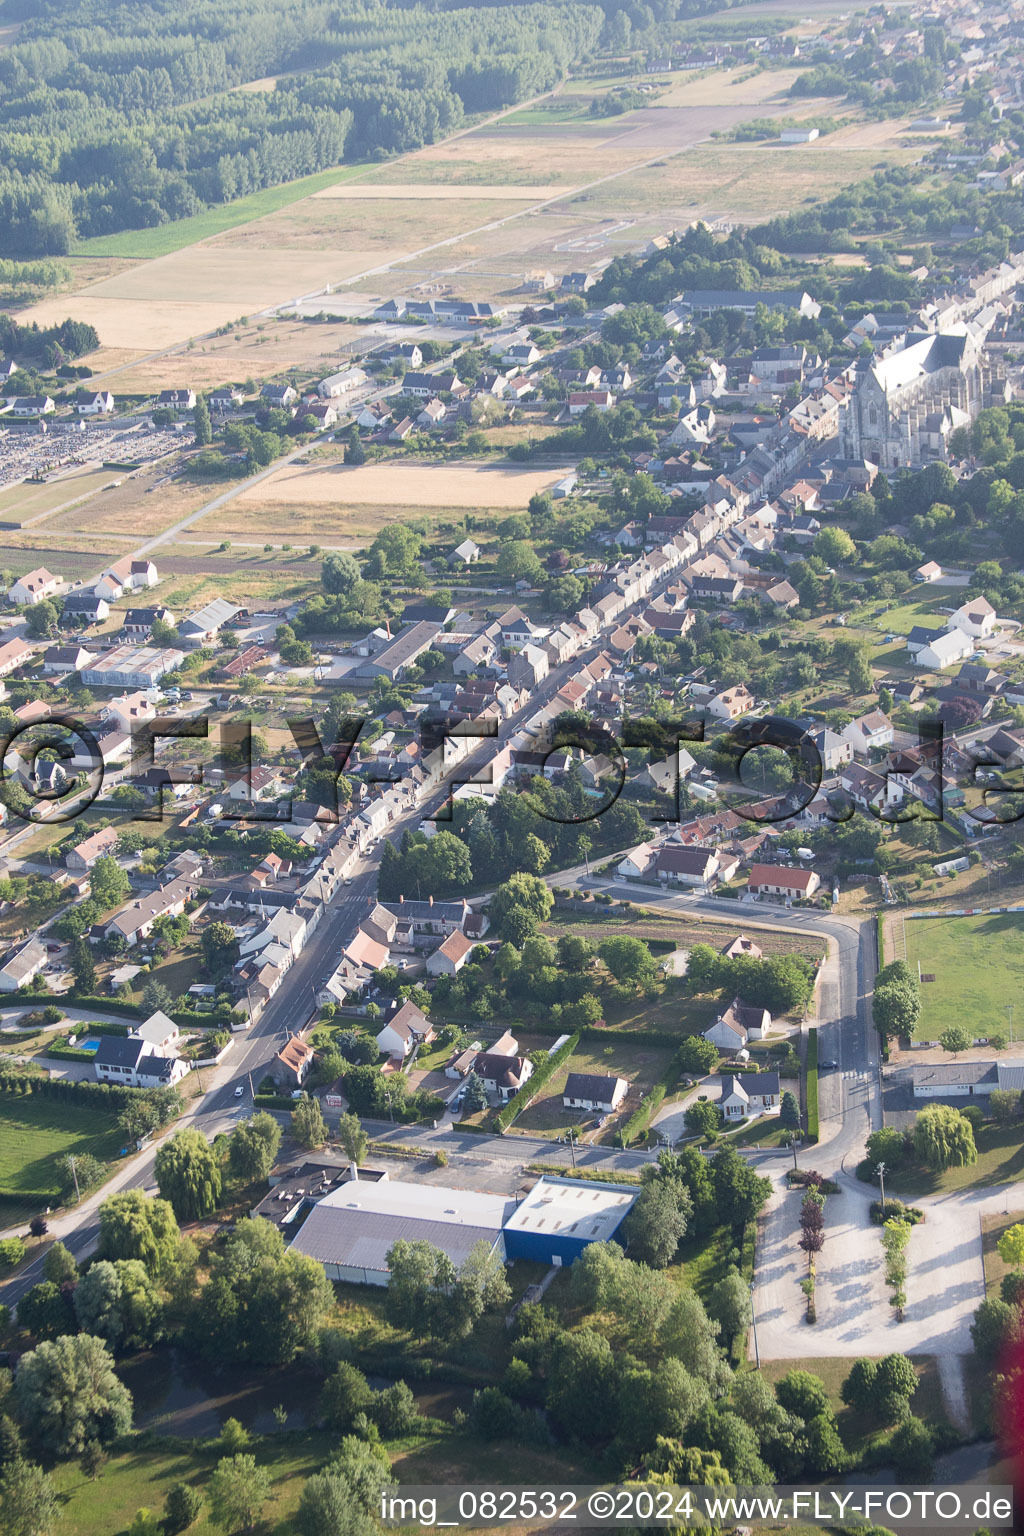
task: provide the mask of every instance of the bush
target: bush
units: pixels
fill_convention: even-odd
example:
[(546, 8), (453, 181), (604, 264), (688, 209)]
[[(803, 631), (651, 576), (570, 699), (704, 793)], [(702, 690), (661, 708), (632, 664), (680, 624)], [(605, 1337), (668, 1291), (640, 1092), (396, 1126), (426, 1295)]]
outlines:
[(807, 1133), (809, 1141), (816, 1142), (819, 1136), (818, 1075), (818, 1031), (814, 1029), (808, 1032), (806, 1062), (806, 1091)]
[(912, 1227), (925, 1221), (925, 1214), (920, 1208), (908, 1206), (901, 1200), (887, 1197), (885, 1203), (884, 1210), (880, 1199), (872, 1202), (870, 1209), (870, 1218), (873, 1224), (881, 1226), (887, 1220), (898, 1220)]

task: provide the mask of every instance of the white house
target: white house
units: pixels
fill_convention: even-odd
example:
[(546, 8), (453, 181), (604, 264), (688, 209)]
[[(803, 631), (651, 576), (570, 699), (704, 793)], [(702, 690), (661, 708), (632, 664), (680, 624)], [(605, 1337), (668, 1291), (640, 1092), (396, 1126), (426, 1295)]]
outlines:
[(466, 539), (455, 548), (449, 558), (449, 566), (468, 565), (476, 562), (480, 559), (481, 549), (472, 539)]
[(317, 386), (317, 392), (323, 400), (338, 398), (366, 383), (368, 376), (362, 368), (352, 367), (323, 379)]
[(104, 390), (91, 394), (80, 395), (76, 403), (77, 412), (81, 416), (92, 416), (109, 414), (113, 412), (115, 403), (113, 395), (109, 391)]
[(856, 755), (866, 757), (875, 751), (884, 750), (893, 744), (894, 738), (893, 727), (887, 716), (880, 711), (871, 711), (844, 726), (840, 734), (850, 745)]
[(723, 1076), (720, 1106), (727, 1123), (772, 1112), (778, 1109), (780, 1098), (779, 1075), (775, 1072), (730, 1074)]
[(163, 1013), (158, 1011), (128, 1033), (128, 1037), (102, 1036), (93, 1059), (96, 1077), (100, 1080), (133, 1087), (150, 1088), (170, 1085), (188, 1075), (189, 1066), (178, 1054), (180, 1033), (177, 1025)]
[(419, 1008), (407, 1001), (383, 1027), (375, 1037), (378, 1048), (392, 1058), (404, 1060), (418, 1044), (429, 1043), (434, 1037), (434, 1031), (429, 1021)]
[(8, 598), (14, 604), (34, 606), (57, 592), (62, 584), (60, 578), (55, 576), (43, 567), (39, 567), (15, 581), (8, 592)]
[(754, 698), (745, 685), (741, 683), (717, 693), (707, 701), (708, 712), (715, 718), (731, 720), (739, 717), (754, 707)]
[(618, 1108), (628, 1091), (628, 1082), (620, 1077), (595, 1074), (570, 1072), (567, 1077), (563, 1092), (563, 1107), (611, 1113)]
[(820, 886), (820, 878), (815, 871), (806, 869), (792, 869), (784, 867), (756, 863), (751, 866), (748, 884), (751, 893), (766, 895), (780, 895), (789, 899), (811, 897)]
[(986, 638), (993, 633), (997, 619), (996, 611), (983, 595), (969, 600), (956, 610), (951, 617), (951, 624), (966, 635), (975, 639)]
[(737, 1051), (745, 1048), (750, 1039), (764, 1039), (771, 1029), (771, 1016), (768, 1010), (743, 1003), (739, 998), (734, 998), (727, 1008), (720, 1014), (714, 1024), (703, 1032), (704, 1038), (724, 1050)]
[(0, 969), (0, 992), (8, 993), (17, 991), (34, 979), (45, 966), (47, 959), (47, 952), (44, 945), (34, 938), (11, 954)]
[(959, 628), (953, 628), (941, 634), (928, 645), (921, 648), (917, 654), (916, 661), (920, 666), (929, 670), (939, 671), (966, 659), (973, 653), (974, 643), (970, 634)]

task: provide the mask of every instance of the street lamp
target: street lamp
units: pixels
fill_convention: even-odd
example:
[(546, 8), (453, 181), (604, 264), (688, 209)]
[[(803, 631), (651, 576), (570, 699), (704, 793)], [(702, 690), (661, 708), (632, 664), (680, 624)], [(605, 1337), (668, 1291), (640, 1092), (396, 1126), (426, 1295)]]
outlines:
[(790, 1137), (789, 1142), (790, 1149), (793, 1155), (793, 1166), (795, 1172), (798, 1169), (797, 1154), (800, 1138), (794, 1135)]
[(876, 1166), (876, 1171), (879, 1177), (881, 1188), (881, 1205), (883, 1222), (885, 1217), (885, 1202), (884, 1177), (886, 1170), (886, 1164), (881, 1160)]
[(1013, 1043), (1013, 1021), (1014, 1005), (1011, 1003), (1006, 1005), (1009, 1021), (1009, 1032), (1010, 1042)]
[(751, 1318), (755, 1351), (755, 1368), (760, 1370), (760, 1361), (756, 1322), (756, 1311), (754, 1301), (755, 1282), (752, 1278), (749, 1284), (750, 1297), (751, 1301)]

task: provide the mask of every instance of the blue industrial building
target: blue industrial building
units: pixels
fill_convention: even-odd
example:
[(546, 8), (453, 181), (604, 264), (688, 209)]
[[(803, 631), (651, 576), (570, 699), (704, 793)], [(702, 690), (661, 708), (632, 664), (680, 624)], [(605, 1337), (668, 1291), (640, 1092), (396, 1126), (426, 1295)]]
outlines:
[(506, 1219), (503, 1230), (506, 1263), (521, 1259), (556, 1266), (571, 1265), (591, 1242), (621, 1241), (621, 1227), (638, 1194), (636, 1186), (543, 1177)]

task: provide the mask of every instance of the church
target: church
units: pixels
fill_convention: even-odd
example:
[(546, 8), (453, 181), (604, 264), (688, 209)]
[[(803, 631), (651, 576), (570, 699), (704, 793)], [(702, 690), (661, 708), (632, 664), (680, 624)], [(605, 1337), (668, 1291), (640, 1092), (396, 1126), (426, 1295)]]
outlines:
[(983, 406), (989, 382), (983, 358), (983, 339), (973, 329), (959, 328), (942, 332), (910, 331), (903, 347), (875, 359), (864, 359), (858, 363), (853, 391), (839, 409), (840, 452), (844, 458), (872, 461), (884, 470), (916, 466), (944, 455), (949, 435), (956, 427), (970, 424)]

